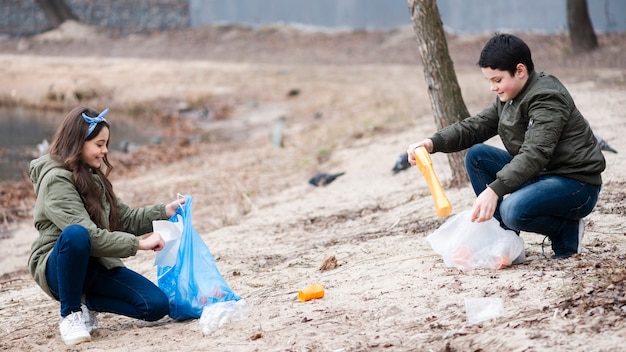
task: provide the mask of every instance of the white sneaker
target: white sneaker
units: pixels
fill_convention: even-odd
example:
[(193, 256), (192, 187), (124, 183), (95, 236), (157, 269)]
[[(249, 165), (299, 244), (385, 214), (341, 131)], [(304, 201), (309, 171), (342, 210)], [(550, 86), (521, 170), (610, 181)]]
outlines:
[(64, 341), (66, 345), (75, 345), (84, 342), (91, 341), (91, 337), (87, 329), (83, 320), (83, 312), (74, 312), (61, 319), (59, 326), (60, 326), (60, 332), (62, 340)]
[(82, 316), (82, 318), (86, 327), (87, 331), (90, 332), (93, 330), (98, 328), (97, 313), (97, 312), (89, 310), (85, 304), (81, 304)]
[(583, 219), (580, 219), (579, 222), (578, 241), (577, 253), (579, 253), (580, 254), (582, 250), (582, 242), (584, 234), (584, 223)]

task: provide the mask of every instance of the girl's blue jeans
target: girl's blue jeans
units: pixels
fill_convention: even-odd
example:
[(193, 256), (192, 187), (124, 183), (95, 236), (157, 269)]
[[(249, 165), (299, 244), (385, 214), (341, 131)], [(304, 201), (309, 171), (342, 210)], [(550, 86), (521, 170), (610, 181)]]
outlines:
[[(567, 257), (578, 252), (578, 236), (580, 220), (592, 211), (597, 201), (601, 186), (586, 183), (573, 179), (555, 175), (544, 175), (532, 179), (527, 182), (519, 189), (506, 196), (499, 202), (494, 215), (500, 222), (503, 227), (516, 231), (524, 231), (542, 234), (550, 238), (555, 257)], [(472, 186), (476, 195), (480, 194), (488, 185), (496, 179), (496, 173), (514, 158), (506, 150), (483, 144), (478, 144), (471, 147), (468, 151), (465, 158), (465, 165)]]
[(71, 225), (63, 230), (56, 242), (47, 262), (46, 271), (46, 279), (51, 292), (60, 302), (60, 311), (62, 318), (81, 309), (81, 296), (84, 296), (85, 305), (92, 311), (101, 312), (109, 312), (149, 321), (156, 321), (169, 313), (169, 304), (167, 296), (158, 287), (145, 277), (125, 267), (120, 267), (107, 270), (94, 257), (90, 257), (90, 251), (91, 245), (88, 231), (80, 225)]

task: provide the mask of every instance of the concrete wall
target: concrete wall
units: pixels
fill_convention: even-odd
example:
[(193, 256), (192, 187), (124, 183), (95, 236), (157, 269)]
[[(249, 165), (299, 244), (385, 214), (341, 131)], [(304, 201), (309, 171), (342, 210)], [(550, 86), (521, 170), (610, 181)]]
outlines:
[(248, 26), (258, 26), (273, 23), (279, 23), (295, 25), (328, 28), (352, 29), (356, 28), (382, 29), (411, 24), (406, 0), (270, 0), (190, 0), (192, 12), (191, 17), (192, 26), (200, 26), (210, 24), (240, 24)]
[[(462, 34), (486, 34), (495, 32), (496, 30), (507, 31), (545, 33), (559, 33), (568, 31), (566, 12), (566, 0), (472, 0), (468, 1), (458, 0), (438, 0), (438, 4), (444, 25), (450, 32)], [(594, 29), (597, 33), (616, 32), (626, 32), (626, 1), (620, 0), (588, 0), (588, 8)]]
[[(364, 29), (379, 30), (411, 25), (407, 0), (65, 0), (81, 20), (89, 24), (117, 29), (122, 33), (192, 27), (220, 24), (232, 24), (254, 26), (279, 23), (299, 26), (332, 29)], [(555, 33), (567, 31), (566, 10), (566, 0), (438, 0), (438, 5), (446, 31), (457, 34), (482, 34), (500, 31)], [(43, 14), (33, 0), (0, 0), (0, 33), (11, 35), (28, 35), (42, 32), (49, 27)], [(595, 32), (626, 32), (626, 0), (587, 0)]]
[[(189, 0), (66, 0), (67, 4), (80, 19), (87, 24), (117, 29), (121, 32), (135, 32), (176, 28), (186, 28), (190, 26), (190, 19)], [(0, 0), (0, 33), (16, 36), (35, 34), (47, 30), (49, 25), (44, 15), (34, 0)]]
[[(218, 0), (190, 0), (192, 27), (219, 23), (226, 24), (241, 24), (249, 26), (257, 26), (275, 22), (327, 28), (387, 29), (411, 24), (407, 0)], [(566, 0), (437, 0), (443, 23), (448, 32), (460, 34), (479, 34), (492, 33), (497, 30), (506, 31), (549, 33), (564, 32), (568, 30), (566, 14)], [(626, 32), (626, 0), (588, 0), (590, 15), (596, 32)]]

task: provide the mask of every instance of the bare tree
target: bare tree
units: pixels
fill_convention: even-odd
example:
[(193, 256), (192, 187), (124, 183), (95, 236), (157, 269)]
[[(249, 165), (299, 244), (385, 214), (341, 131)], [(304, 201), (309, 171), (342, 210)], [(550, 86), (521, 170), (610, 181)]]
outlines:
[(78, 17), (71, 11), (70, 7), (66, 4), (65, 0), (36, 0), (36, 2), (44, 13), (52, 29), (60, 26), (64, 21), (70, 20), (79, 21)]
[[(434, 114), (435, 122), (438, 130), (470, 116), (468, 110), (464, 102), (451, 59), (449, 53), (446, 39), (439, 11), (435, 0), (408, 0), (408, 5), (414, 30), (416, 35), (424, 69), (424, 73)], [(467, 184), (468, 180), (464, 164), (464, 158), (466, 151), (448, 154), (448, 159), (452, 173), (451, 187), (460, 187)]]
[(567, 18), (569, 29), (569, 35), (571, 40), (574, 53), (580, 53), (592, 51), (598, 47), (598, 43), (589, 14), (588, 9), (587, 0), (567, 0)]

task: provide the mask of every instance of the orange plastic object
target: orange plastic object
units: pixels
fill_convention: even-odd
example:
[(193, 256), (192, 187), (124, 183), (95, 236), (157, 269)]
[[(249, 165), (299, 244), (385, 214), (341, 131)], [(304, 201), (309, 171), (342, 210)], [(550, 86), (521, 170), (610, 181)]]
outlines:
[(452, 260), (454, 264), (458, 267), (466, 269), (471, 269), (473, 265), (472, 262), (472, 255), (467, 247), (458, 247), (452, 254)]
[(324, 295), (324, 289), (322, 285), (318, 283), (316, 283), (298, 292), (298, 297), (300, 301), (306, 301), (314, 299), (322, 298)]
[[(469, 248), (462, 246), (455, 250), (452, 254), (451, 258), (454, 264), (458, 267), (464, 269), (473, 269), (475, 264), (473, 261), (472, 255)], [(512, 263), (511, 259), (505, 255), (500, 255), (502, 256), (495, 257), (491, 263), (486, 264), (486, 268), (498, 270), (503, 269), (511, 265)]]
[(423, 147), (419, 147), (414, 150), (415, 156), (418, 168), (419, 168), (427, 183), (435, 204), (437, 214), (440, 219), (448, 216), (451, 214), (452, 210), (451, 204), (445, 195), (442, 187), (435, 173), (430, 156), (427, 150)]
[(492, 268), (497, 270), (502, 269), (511, 265), (512, 263), (512, 261), (505, 255), (500, 256), (502, 257), (498, 257), (496, 258)]

